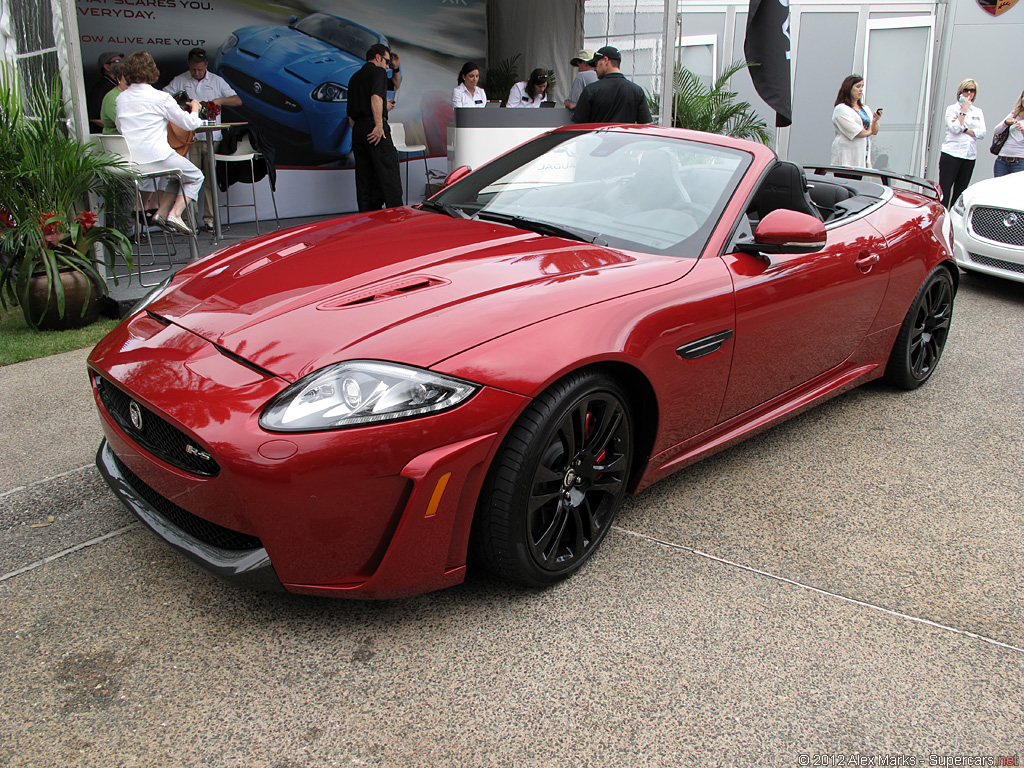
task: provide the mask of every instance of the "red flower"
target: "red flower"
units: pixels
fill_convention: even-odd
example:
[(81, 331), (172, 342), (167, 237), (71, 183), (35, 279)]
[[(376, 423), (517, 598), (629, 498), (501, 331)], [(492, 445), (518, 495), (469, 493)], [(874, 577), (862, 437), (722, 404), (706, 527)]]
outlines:
[(14, 218), (10, 211), (4, 209), (0, 209), (0, 228), (14, 228), (16, 223)]
[(98, 218), (96, 214), (90, 211), (81, 211), (76, 218), (75, 221), (81, 225), (83, 230), (87, 230), (96, 225)]
[(202, 104), (206, 107), (208, 119), (215, 119), (221, 112), (221, 105), (220, 105), (213, 101), (209, 101)]
[(50, 243), (57, 243), (62, 239), (62, 235), (60, 231), (60, 221), (50, 221), (56, 217), (56, 213), (53, 212), (39, 213), (38, 218), (44, 234), (44, 239)]

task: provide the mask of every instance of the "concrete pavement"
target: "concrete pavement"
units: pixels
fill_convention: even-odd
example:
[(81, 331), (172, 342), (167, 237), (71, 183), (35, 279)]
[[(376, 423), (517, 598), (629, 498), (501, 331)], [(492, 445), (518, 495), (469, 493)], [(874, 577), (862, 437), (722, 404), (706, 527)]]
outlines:
[(140, 528), (107, 491), (91, 464), (99, 435), (80, 351), (0, 369), (0, 420), (4, 443), (0, 482), (0, 764), (14, 766), (541, 766), (838, 765), (841, 758), (912, 755), (928, 766), (953, 757), (1019, 755), (1024, 747), (1024, 639), (1021, 464), (1024, 459), (1024, 285), (966, 275), (957, 300), (951, 337), (938, 371), (926, 387), (908, 394), (878, 384), (856, 390), (664, 481), (628, 502), (596, 559), (572, 580), (547, 591), (524, 591), (473, 573), (463, 586), (405, 601), (362, 603), (247, 593), (215, 581)]

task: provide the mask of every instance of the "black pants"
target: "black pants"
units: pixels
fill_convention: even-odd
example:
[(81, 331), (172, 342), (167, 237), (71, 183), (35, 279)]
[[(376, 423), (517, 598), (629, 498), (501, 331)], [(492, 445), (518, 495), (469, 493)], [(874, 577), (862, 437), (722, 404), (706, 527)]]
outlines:
[(353, 133), (352, 144), (355, 159), (356, 193), (358, 210), (362, 212), (401, 206), (404, 202), (399, 167), (399, 156), (391, 138), (390, 126), (384, 122), (385, 136), (375, 145), (369, 143), (367, 136), (374, 127), (372, 120), (365, 121), (359, 120), (352, 128)]
[(962, 192), (969, 186), (976, 160), (968, 160), (952, 156), (942, 152), (939, 158), (939, 182), (943, 197), (943, 203), (947, 209), (952, 207)]

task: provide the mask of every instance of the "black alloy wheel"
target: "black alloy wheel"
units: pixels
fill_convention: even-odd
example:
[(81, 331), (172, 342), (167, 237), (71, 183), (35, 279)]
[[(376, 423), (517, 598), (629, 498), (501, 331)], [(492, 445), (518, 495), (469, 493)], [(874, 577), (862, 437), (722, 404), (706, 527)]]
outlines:
[(940, 267), (933, 272), (921, 287), (903, 323), (886, 368), (885, 378), (892, 384), (908, 390), (917, 388), (930, 378), (940, 359), (948, 337), (954, 300), (954, 288), (952, 279), (946, 267)]
[(633, 452), (632, 422), (627, 394), (615, 380), (600, 374), (579, 372), (559, 381), (534, 401), (514, 425), (497, 456), (482, 493), (474, 528), (473, 557), (501, 578), (527, 586), (545, 586), (564, 579), (580, 568), (593, 554), (608, 531), (625, 494)]

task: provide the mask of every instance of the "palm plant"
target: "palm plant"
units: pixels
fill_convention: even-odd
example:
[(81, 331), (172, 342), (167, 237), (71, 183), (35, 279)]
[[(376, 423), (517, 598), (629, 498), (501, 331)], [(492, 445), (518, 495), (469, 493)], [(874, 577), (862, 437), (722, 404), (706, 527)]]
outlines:
[[(736, 73), (750, 66), (758, 66), (752, 62), (736, 61), (729, 65), (711, 86), (706, 85), (690, 70), (680, 67), (676, 68), (673, 81), (672, 125), (676, 127), (702, 131), (753, 140), (769, 145), (774, 138), (766, 123), (756, 116), (750, 103), (737, 100), (738, 94), (728, 89), (729, 82)], [(649, 98), (652, 114), (659, 111), (659, 98)]]
[(521, 54), (516, 54), (515, 56), (504, 59), (495, 66), (490, 68), (487, 73), (487, 81), (485, 90), (490, 100), (499, 100), (503, 103), (507, 101), (509, 93), (514, 84), (519, 81), (518, 71), (517, 69)]
[(47, 86), (37, 85), (26, 100), (13, 67), (0, 66), (0, 175), (5, 181), (0, 187), (0, 305), (21, 305), (29, 326), (37, 328), (41, 317), (33, 317), (29, 311), (29, 288), (34, 276), (45, 275), (61, 319), (65, 311), (64, 287), (57, 274), (62, 271), (76, 272), (87, 278), (88, 290), (106, 291), (106, 285), (95, 267), (103, 261), (93, 254), (97, 244), (106, 247), (106, 262), (112, 271), (116, 255), (132, 267), (132, 243), (119, 230), (96, 225), (96, 215), (85, 209), (88, 192), (104, 192), (107, 197), (124, 193), (130, 183), (130, 173), (122, 161), (98, 151), (69, 134), (65, 118), (65, 105), (58, 78)]

